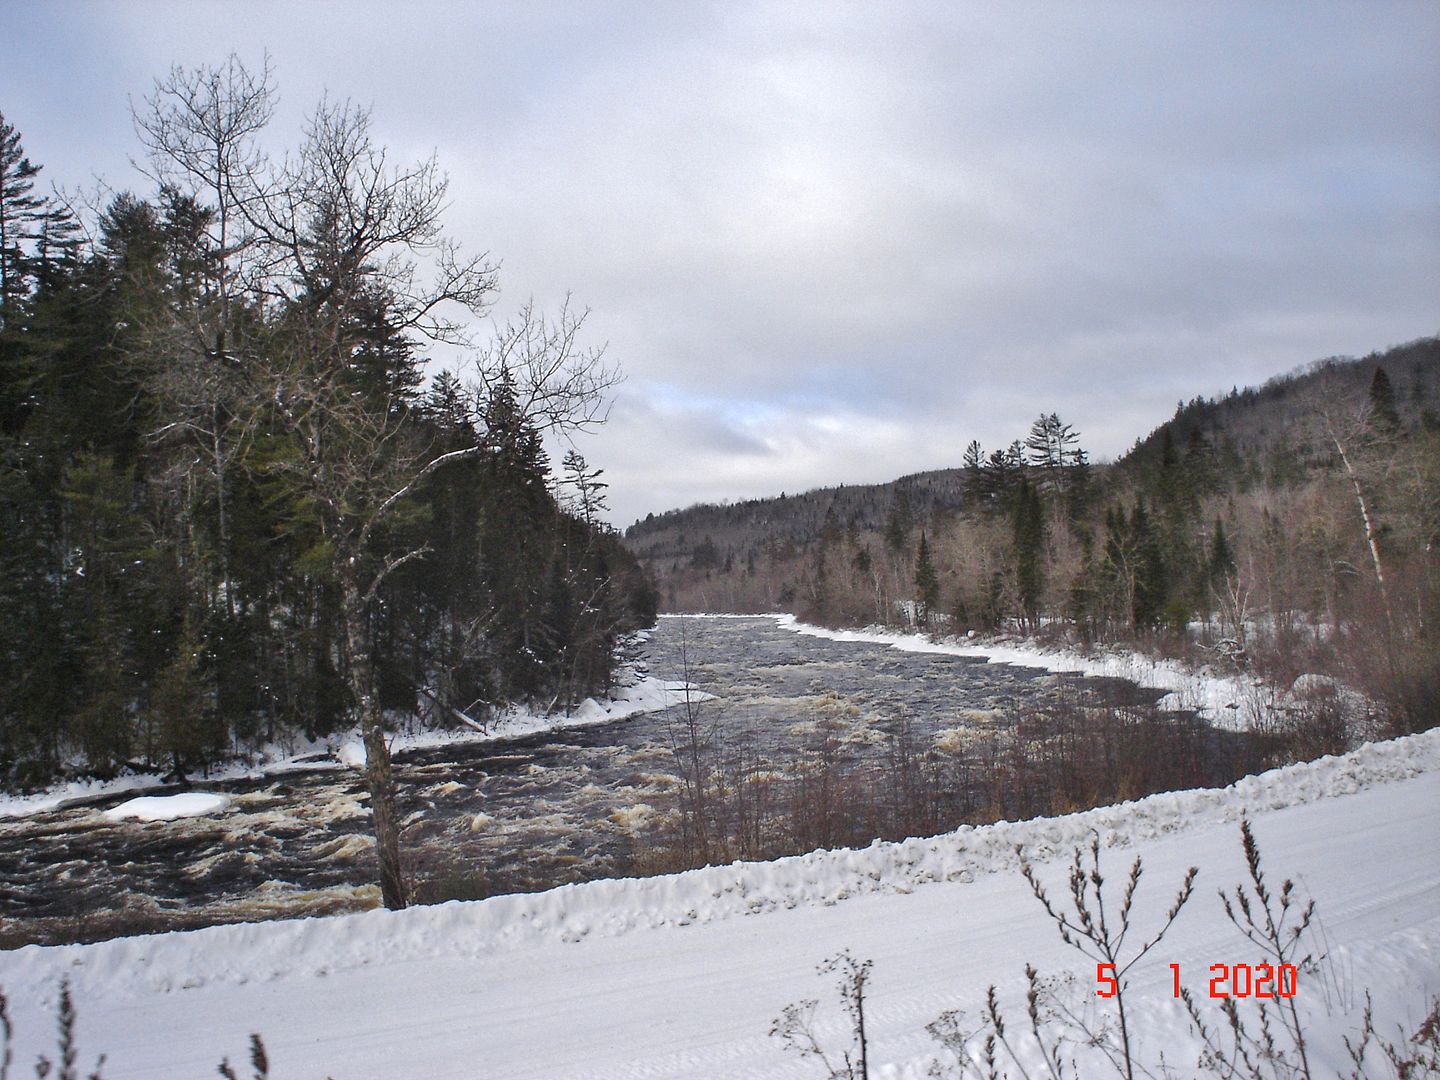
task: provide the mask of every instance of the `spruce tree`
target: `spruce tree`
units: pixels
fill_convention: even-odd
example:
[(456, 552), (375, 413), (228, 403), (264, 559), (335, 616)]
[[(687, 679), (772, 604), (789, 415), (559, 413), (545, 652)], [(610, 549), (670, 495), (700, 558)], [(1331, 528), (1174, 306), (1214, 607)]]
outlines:
[(1383, 366), (1377, 366), (1369, 388), (1369, 398), (1371, 409), (1371, 427), (1381, 437), (1393, 436), (1400, 431), (1400, 420), (1396, 406), (1395, 396), (1391, 382)]
[(903, 552), (908, 545), (908, 538), (913, 525), (913, 516), (910, 496), (908, 490), (903, 486), (897, 486), (887, 516), (884, 533), (886, 544), (895, 553)]
[(984, 494), (984, 456), (979, 440), (971, 440), (966, 446), (962, 460), (963, 476), (963, 495), (968, 500), (980, 500)]
[(1222, 519), (1216, 517), (1214, 524), (1208, 559), (1208, 573), (1212, 582), (1222, 580), (1226, 574), (1232, 573), (1235, 569), (1233, 550), (1228, 538)]
[(1143, 501), (1138, 500), (1130, 515), (1129, 528), (1132, 545), (1137, 557), (1134, 596), (1131, 614), (1133, 628), (1151, 627), (1159, 622), (1168, 600), (1170, 581), (1164, 554), (1163, 542)]
[(916, 595), (920, 610), (918, 614), (921, 621), (928, 624), (940, 605), (940, 596), (938, 576), (934, 567), (926, 533), (922, 530), (916, 557), (915, 576)]
[(1016, 588), (1021, 607), (1021, 615), (1027, 629), (1032, 632), (1039, 626), (1039, 607), (1043, 588), (1044, 568), (1045, 517), (1043, 504), (1038, 491), (1028, 480), (1022, 478), (1016, 491), (1012, 519), (1013, 548)]
[(477, 555), (493, 619), (496, 661), (502, 684), (498, 689), (502, 695), (534, 699), (545, 685), (545, 665), (553, 644), (544, 619), (546, 582), (551, 558), (546, 536), (557, 512), (548, 488), (549, 464), (540, 432), (521, 410), (512, 378), (507, 370), (493, 382), (483, 411), (481, 449), (483, 498)]

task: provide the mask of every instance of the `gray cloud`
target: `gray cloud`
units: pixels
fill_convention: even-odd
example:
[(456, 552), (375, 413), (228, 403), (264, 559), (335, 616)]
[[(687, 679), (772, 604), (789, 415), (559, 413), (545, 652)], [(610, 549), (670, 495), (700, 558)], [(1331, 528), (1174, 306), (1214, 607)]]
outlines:
[(4, 5), (0, 27), (17, 61), (0, 70), (0, 104), (54, 178), (80, 182), (94, 166), (120, 187), (131, 142), (124, 102), (170, 66), (272, 51), (282, 86), (282, 135), (324, 89), (373, 103), (378, 135), (404, 157), (436, 152), (453, 177), (453, 232), (504, 259), (502, 314), (531, 295), (552, 308), (568, 291), (594, 311), (589, 327), (631, 375), (610, 424), (585, 450), (610, 478), (617, 520), (696, 501), (875, 479), (956, 462), (970, 437), (995, 447), (1022, 433), (1037, 412), (1058, 410), (1101, 456), (1119, 452), (1185, 398), (1257, 381), (1323, 355), (1358, 352), (1440, 331), (1440, 131), (1440, 9), (1430, 2), (1161, 5), (1150, 3), (947, 5), (916, 2), (897, 5), (406, 5)]

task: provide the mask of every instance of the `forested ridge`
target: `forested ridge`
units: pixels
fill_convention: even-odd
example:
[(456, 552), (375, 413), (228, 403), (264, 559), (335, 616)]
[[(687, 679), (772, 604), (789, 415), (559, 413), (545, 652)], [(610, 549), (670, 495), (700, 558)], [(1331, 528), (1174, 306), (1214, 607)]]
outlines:
[(971, 441), (958, 468), (906, 476), (890, 484), (835, 488), (725, 505), (702, 505), (648, 517), (627, 529), (626, 542), (658, 579), (663, 609), (675, 611), (787, 611), (830, 626), (916, 622), (940, 632), (1017, 632), (1066, 638), (1079, 643), (1122, 642), (1267, 670), (1280, 680), (1317, 670), (1348, 678), (1384, 701), (1389, 724), (1406, 731), (1433, 725), (1440, 707), (1440, 422), (1440, 339), (1424, 339), (1358, 359), (1332, 358), (1252, 388), (1178, 403), (1175, 414), (1113, 463), (1091, 463), (1079, 433), (1056, 412), (1042, 413), (1010, 446), (988, 450)]
[[(519, 700), (559, 708), (609, 687), (621, 636), (653, 621), (654, 595), (633, 558), (602, 520), (605, 482), (576, 452), (552, 464), (543, 436), (593, 423), (615, 370), (579, 342), (583, 317), (566, 310), (549, 319), (528, 308), (485, 345), (469, 343), (467, 318), (489, 306), (497, 271), (484, 257), (465, 257), (440, 227), (446, 180), (433, 161), (397, 165), (372, 138), (364, 110), (323, 101), (310, 118), (300, 147), (276, 154), (263, 143), (275, 96), (269, 68), (254, 73), (233, 59), (220, 68), (171, 72), (135, 110), (144, 188), (111, 195), (90, 213), (45, 192), (18, 130), (0, 117), (0, 784), (23, 787), (47, 782), (68, 769), (106, 776), (129, 764), (193, 775), (215, 761), (262, 744), (362, 725), (368, 741), (398, 716), (449, 725)], [(472, 369), (426, 377), (435, 344), (471, 347)]]

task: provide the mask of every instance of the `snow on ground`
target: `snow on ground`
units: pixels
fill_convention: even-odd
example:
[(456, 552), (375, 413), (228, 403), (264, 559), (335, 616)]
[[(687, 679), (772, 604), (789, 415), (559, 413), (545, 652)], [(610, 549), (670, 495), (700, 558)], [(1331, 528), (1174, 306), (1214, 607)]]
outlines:
[(158, 776), (151, 774), (126, 775), (112, 780), (98, 780), (92, 779), (68, 781), (54, 785), (38, 793), (23, 795), (0, 794), (0, 819), (32, 815), (95, 799), (154, 787), (160, 782)]
[[(708, 700), (714, 696), (681, 683), (645, 676), (604, 702), (590, 697), (567, 713), (539, 713), (520, 707), (509, 708), (488, 724), (483, 732), (467, 727), (445, 730), (420, 730), (398, 733), (391, 740), (392, 753), (409, 749), (488, 741), (501, 738), (512, 738), (565, 728), (605, 723), (642, 713), (660, 711), (682, 703), (687, 695), (692, 702)], [(361, 767), (365, 765), (365, 750), (358, 732), (352, 732), (340, 741), (335, 753), (343, 764)]]
[[(10, 997), (20, 1063), (49, 1050), (59, 978), (72, 982), (85, 1055), (106, 1051), (110, 1080), (210, 1075), (222, 1055), (242, 1061), (250, 1031), (264, 1033), (275, 1078), (530, 1078), (823, 1077), (820, 1067), (786, 1054), (766, 1032), (785, 1004), (819, 997), (818, 1035), (836, 1046), (846, 1030), (831, 984), (814, 966), (842, 948), (874, 961), (868, 1015), (874, 1076), (918, 1080), (939, 1050), (924, 1026), (948, 1008), (976, 1013), (993, 982), (1023, 1028), (1023, 964), (1073, 976), (1076, 1006), (1094, 1008), (1094, 968), (1062, 944), (1017, 872), (1019, 844), (1058, 900), (1064, 896), (1068, 855), (1097, 832), (1109, 880), (1119, 883), (1134, 856), (1146, 866), (1136, 907), (1142, 931), (1157, 925), (1188, 865), (1201, 866), (1198, 892), (1167, 937), (1133, 973), (1130, 1020), (1151, 1062), (1160, 1052), (1185, 1077), (1197, 1050), (1171, 986), (1171, 963), (1205, 1007), (1210, 966), (1259, 960), (1223, 915), (1215, 891), (1245, 877), (1236, 822), (1249, 814), (1273, 888), (1286, 876), (1319, 902), (1321, 965), (1301, 973), (1297, 1001), (1310, 1023), (1316, 1075), (1334, 1075), (1369, 989), (1388, 1034), (1397, 1023), (1412, 1031), (1440, 986), (1440, 855), (1434, 810), (1440, 795), (1440, 730), (1244, 779), (1228, 789), (1171, 793), (1064, 817), (963, 829), (937, 837), (640, 880), (611, 880), (438, 907), (209, 929), (69, 947), (29, 947), (0, 955), (0, 984)], [(1082, 1056), (1081, 1076), (1103, 1072)]]
[(1196, 670), (1177, 661), (1148, 656), (1135, 651), (1111, 648), (1083, 653), (1070, 649), (1044, 646), (1033, 641), (934, 639), (925, 634), (901, 632), (874, 626), (856, 630), (837, 630), (799, 622), (792, 614), (773, 614), (778, 624), (805, 635), (833, 640), (884, 644), (901, 651), (931, 653), (988, 659), (992, 663), (1006, 663), (1050, 671), (1119, 678), (1144, 686), (1168, 691), (1158, 704), (1161, 709), (1196, 711), (1218, 726), (1246, 726), (1289, 703), (1285, 696), (1262, 680), (1241, 674), (1222, 674), (1206, 669)]
[[(541, 713), (515, 706), (492, 719), (483, 731), (468, 727), (446, 730), (410, 730), (394, 733), (390, 739), (392, 754), (408, 749), (511, 738), (562, 728), (603, 723), (646, 712), (659, 711), (681, 703), (687, 696), (696, 703), (713, 696), (676, 682), (645, 676), (622, 688), (604, 702), (590, 697), (568, 713)], [(210, 770), (204, 779), (211, 781), (276, 775), (291, 771), (365, 766), (365, 752), (358, 730), (325, 739), (264, 748), (247, 763), (235, 763)], [(106, 781), (89, 780), (65, 782), (33, 795), (0, 795), (0, 819), (36, 814), (95, 799), (161, 786), (160, 774), (133, 774)]]
[(231, 799), (223, 793), (189, 792), (170, 796), (135, 797), (104, 812), (104, 816), (113, 820), (133, 818), (148, 822), (165, 821), (189, 817), (204, 816), (220, 812), (229, 806)]

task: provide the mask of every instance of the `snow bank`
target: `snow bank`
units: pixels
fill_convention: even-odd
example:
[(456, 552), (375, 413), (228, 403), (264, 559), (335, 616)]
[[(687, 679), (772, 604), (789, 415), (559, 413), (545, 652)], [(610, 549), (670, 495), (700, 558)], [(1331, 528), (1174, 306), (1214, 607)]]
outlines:
[[(471, 728), (403, 732), (393, 735), (390, 740), (392, 754), (403, 750), (507, 739), (561, 729), (601, 724), (648, 712), (660, 711), (683, 703), (687, 696), (692, 703), (711, 699), (714, 695), (689, 687), (682, 681), (668, 681), (645, 676), (605, 701), (589, 697), (568, 713), (537, 713), (518, 707), (503, 712), (482, 731)], [(365, 749), (358, 733), (350, 733), (338, 745), (335, 755), (344, 764), (362, 768), (366, 760)]]
[(159, 782), (158, 776), (151, 774), (137, 774), (106, 781), (96, 780), (70, 781), (55, 785), (36, 794), (19, 796), (11, 795), (0, 795), (0, 820), (46, 812), (74, 804), (108, 796), (155, 787)]
[(319, 977), (366, 966), (446, 959), (476, 959), (543, 945), (622, 936), (642, 929), (711, 923), (786, 908), (831, 906), (866, 895), (910, 893), (931, 883), (969, 881), (1018, 867), (1017, 845), (1036, 861), (1067, 853), (1097, 831), (1106, 846), (1120, 846), (1237, 820), (1241, 815), (1309, 803), (1440, 770), (1439, 729), (1246, 778), (1226, 788), (1174, 792), (1061, 817), (963, 828), (934, 838), (875, 843), (863, 849), (816, 852), (766, 863), (741, 863), (646, 879), (611, 879), (566, 886), (538, 894), (510, 895), (396, 912), (377, 910), (329, 918), (209, 927), (198, 931), (119, 939), (84, 946), (28, 947), (0, 955), (0, 983), (11, 996), (46, 993), (62, 973), (87, 997), (127, 994), (139, 985), (157, 993), (215, 984), (249, 984), (293, 977)]
[(137, 797), (104, 812), (104, 816), (112, 820), (135, 818), (146, 822), (164, 821), (215, 814), (227, 808), (231, 801), (227, 795), (216, 793), (190, 792), (169, 796)]
[(855, 630), (836, 630), (799, 622), (794, 615), (781, 613), (772, 615), (779, 625), (804, 635), (831, 640), (883, 644), (901, 651), (969, 657), (1055, 672), (1119, 678), (1144, 686), (1169, 691), (1157, 703), (1161, 709), (1195, 711), (1219, 726), (1240, 726), (1280, 706), (1274, 689), (1260, 679), (1242, 675), (1222, 675), (1207, 671), (1195, 671), (1175, 661), (1151, 657), (1129, 650), (1113, 649), (1084, 653), (1062, 648), (1047, 648), (1031, 642), (966, 642), (955, 639), (935, 640), (923, 634), (906, 633), (873, 626)]

